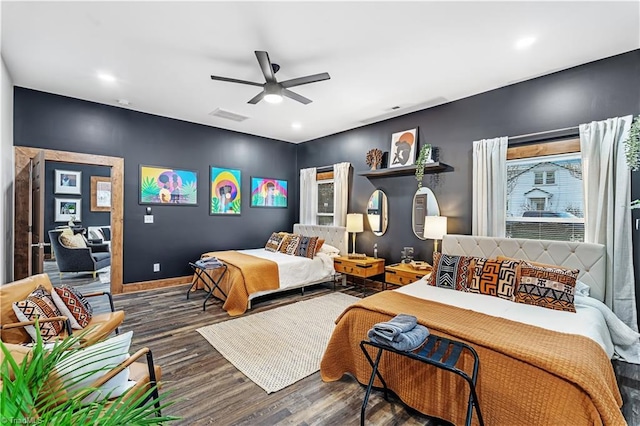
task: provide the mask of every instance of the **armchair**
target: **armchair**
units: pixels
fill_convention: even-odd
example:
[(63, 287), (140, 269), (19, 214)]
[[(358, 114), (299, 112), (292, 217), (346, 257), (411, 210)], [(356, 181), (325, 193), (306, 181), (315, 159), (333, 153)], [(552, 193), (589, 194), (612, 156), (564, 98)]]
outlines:
[(65, 246), (60, 239), (63, 230), (48, 230), (51, 244), (61, 277), (64, 272), (92, 272), (94, 279), (98, 270), (110, 265), (110, 257), (109, 246), (106, 244), (86, 244), (87, 247), (75, 248)]

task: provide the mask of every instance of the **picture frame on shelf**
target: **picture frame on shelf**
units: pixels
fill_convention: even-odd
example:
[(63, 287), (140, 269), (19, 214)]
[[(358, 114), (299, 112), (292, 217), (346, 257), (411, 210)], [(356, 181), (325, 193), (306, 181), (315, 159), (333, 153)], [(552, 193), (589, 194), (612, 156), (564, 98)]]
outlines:
[(216, 215), (221, 214), (230, 215), (241, 215), (241, 171), (236, 169), (224, 168), (210, 166), (210, 204), (209, 215)]
[(251, 200), (250, 207), (279, 208), (288, 208), (288, 181), (273, 178), (251, 177)]
[(190, 206), (197, 206), (198, 175), (197, 171), (157, 166), (140, 165), (139, 196), (139, 204), (144, 205), (148, 204), (155, 205)]
[(96, 176), (91, 176), (91, 206), (90, 208), (92, 212), (109, 212), (111, 209), (111, 181), (110, 177)]
[(67, 222), (71, 221), (78, 222), (82, 220), (81, 213), (82, 199), (78, 198), (55, 198), (54, 203), (54, 222)]
[(81, 187), (82, 173), (81, 171), (63, 170), (55, 169), (54, 186), (54, 194), (81, 195)]
[(391, 144), (388, 158), (389, 162), (388, 166), (389, 168), (410, 166), (415, 164), (417, 140), (417, 128), (392, 133)]

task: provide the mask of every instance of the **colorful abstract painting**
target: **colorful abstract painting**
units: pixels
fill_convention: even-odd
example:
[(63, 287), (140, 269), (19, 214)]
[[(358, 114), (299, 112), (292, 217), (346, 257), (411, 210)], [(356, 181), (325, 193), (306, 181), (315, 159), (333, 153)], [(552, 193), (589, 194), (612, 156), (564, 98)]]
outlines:
[(251, 177), (251, 207), (266, 207), (287, 208), (288, 197), (287, 182), (288, 181), (269, 178)]
[(140, 165), (140, 204), (192, 205), (197, 205), (197, 172), (195, 171), (173, 169), (164, 167), (146, 166)]
[(239, 215), (241, 212), (241, 174), (240, 170), (214, 167), (212, 165), (210, 176), (210, 214), (234, 214)]

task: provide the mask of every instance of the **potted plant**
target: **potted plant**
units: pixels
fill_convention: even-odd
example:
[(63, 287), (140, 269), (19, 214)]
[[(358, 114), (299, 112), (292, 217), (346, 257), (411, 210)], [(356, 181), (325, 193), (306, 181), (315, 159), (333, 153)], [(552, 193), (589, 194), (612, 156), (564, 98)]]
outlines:
[(418, 157), (416, 161), (416, 165), (415, 176), (417, 181), (418, 189), (422, 188), (422, 180), (424, 175), (424, 171), (426, 164), (434, 162), (431, 158), (432, 148), (431, 144), (425, 144), (420, 149)]

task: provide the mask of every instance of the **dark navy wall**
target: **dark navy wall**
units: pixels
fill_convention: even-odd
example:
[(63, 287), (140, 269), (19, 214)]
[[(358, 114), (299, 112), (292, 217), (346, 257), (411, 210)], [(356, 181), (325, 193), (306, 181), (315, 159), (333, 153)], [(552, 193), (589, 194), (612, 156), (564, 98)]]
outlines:
[[(437, 179), (425, 174), (424, 184), (433, 190), (438, 200), (442, 214), (449, 217), (449, 233), (471, 234), (472, 172), (472, 141), (487, 138), (519, 135), (570, 127), (595, 120), (640, 113), (640, 49), (628, 53), (495, 90), (443, 105), (301, 144), (298, 151), (298, 163), (300, 168), (319, 166), (345, 161), (351, 162), (355, 170), (349, 204), (349, 212), (365, 212), (367, 199), (375, 189), (383, 189), (389, 199), (389, 225), (387, 234), (376, 238), (365, 224), (365, 232), (357, 236), (358, 251), (372, 254), (373, 243), (378, 243), (378, 254), (390, 261), (398, 261), (403, 246), (415, 246), (417, 259), (431, 260), (433, 242), (419, 240), (411, 231), (411, 204), (417, 185), (414, 175), (371, 179), (357, 175), (369, 168), (364, 162), (367, 151), (373, 148), (389, 151), (391, 136), (395, 132), (418, 127), (420, 145), (430, 143), (439, 149), (440, 160), (453, 167), (453, 171), (439, 174)], [(640, 183), (637, 172), (634, 176), (635, 197), (640, 199)]]
[[(286, 209), (249, 208), (250, 176), (269, 177), (288, 180), (290, 193), (297, 193), (296, 145), (182, 121), (136, 112), (129, 110), (16, 87), (14, 97), (14, 145), (121, 157), (125, 160), (124, 191), (124, 282), (128, 283), (187, 275), (190, 271), (188, 262), (197, 259), (202, 252), (214, 250), (262, 247), (273, 230), (291, 230), (297, 213), (297, 204), (294, 199)], [(143, 224), (145, 206), (138, 203), (139, 164), (197, 170), (199, 175), (198, 206), (152, 206), (155, 224)], [(209, 185), (209, 165), (238, 169), (242, 171), (242, 210), (239, 216), (209, 216), (208, 211)], [(161, 263), (161, 272), (153, 273), (153, 263)]]

